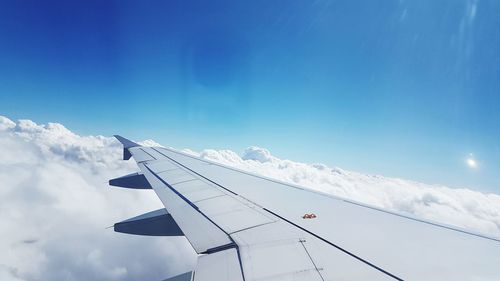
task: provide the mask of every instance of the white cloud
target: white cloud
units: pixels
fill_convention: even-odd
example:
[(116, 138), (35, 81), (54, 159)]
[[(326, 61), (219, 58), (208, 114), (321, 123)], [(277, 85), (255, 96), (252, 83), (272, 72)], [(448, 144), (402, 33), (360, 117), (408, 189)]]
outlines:
[(12, 128), (16, 126), (16, 124), (14, 122), (7, 118), (3, 116), (0, 116), (0, 130), (7, 130)]
[[(28, 120), (12, 121), (0, 115), (0, 216), (2, 220), (0, 227), (0, 280), (161, 280), (173, 273), (180, 273), (194, 264), (195, 258), (187, 242), (182, 238), (160, 238), (142, 237), (119, 234), (104, 228), (120, 220), (163, 206), (152, 192), (108, 188), (106, 180), (137, 170), (133, 161), (121, 161), (121, 146), (114, 138), (99, 136), (80, 136), (55, 123), (40, 125)], [(200, 153), (185, 149), (188, 153), (260, 174), (372, 205), (466, 228), (495, 236), (500, 236), (500, 196), (473, 191), (425, 184), (406, 180), (363, 174), (325, 166), (321, 164), (306, 164), (277, 158), (267, 150), (251, 146), (241, 156), (230, 150), (204, 150)], [(147, 145), (156, 145), (150, 140), (141, 143)]]
[(0, 280), (162, 280), (171, 275), (190, 268), (196, 260), (185, 238), (158, 238), (133, 236), (116, 233), (107, 227), (120, 220), (163, 207), (152, 191), (136, 191), (108, 187), (107, 180), (138, 170), (133, 161), (121, 161), (121, 145), (112, 138), (97, 136), (78, 136), (59, 124), (38, 125), (28, 120), (21, 120), (16, 123), (0, 116), (0, 216), (2, 220), (0, 224)]

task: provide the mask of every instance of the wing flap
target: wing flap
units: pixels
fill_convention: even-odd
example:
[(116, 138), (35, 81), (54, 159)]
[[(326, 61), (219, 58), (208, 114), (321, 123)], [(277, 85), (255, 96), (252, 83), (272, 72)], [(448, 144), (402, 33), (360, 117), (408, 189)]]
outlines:
[(216, 280), (221, 281), (242, 281), (244, 280), (239, 262), (237, 249), (233, 248), (214, 253), (200, 256), (196, 267), (193, 281), (212, 281)]
[(282, 221), (251, 228), (231, 235), (239, 247), (244, 272), (247, 280), (348, 280), (395, 280), (395, 278), (334, 247), (301, 230)]

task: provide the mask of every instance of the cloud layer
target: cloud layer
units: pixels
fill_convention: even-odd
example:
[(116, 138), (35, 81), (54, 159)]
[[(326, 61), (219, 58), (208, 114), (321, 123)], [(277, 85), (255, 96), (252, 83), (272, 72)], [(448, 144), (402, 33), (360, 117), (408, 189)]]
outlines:
[[(114, 138), (99, 136), (80, 136), (55, 123), (40, 125), (28, 120), (12, 121), (0, 115), (0, 216), (2, 220), (0, 227), (0, 280), (161, 280), (170, 275), (183, 272), (193, 266), (195, 258), (185, 238), (158, 238), (131, 236), (115, 233), (106, 227), (119, 220), (162, 207), (159, 201), (152, 192), (107, 188), (107, 180), (137, 170), (133, 161), (121, 161), (121, 146)], [(256, 147), (248, 147), (241, 156), (230, 150), (204, 150), (199, 153), (188, 150), (184, 151), (218, 162), (320, 191), (394, 211), (401, 212), (495, 236), (500, 236), (500, 195), (477, 192), (469, 189), (460, 189), (425, 184), (406, 180), (363, 174), (318, 164), (305, 164), (274, 157), (268, 150)], [(155, 144), (152, 140), (144, 144)]]
[(121, 145), (112, 138), (97, 136), (78, 136), (59, 124), (38, 125), (28, 120), (21, 120), (16, 123), (0, 115), (0, 238), (0, 280), (163, 280), (168, 276), (190, 269), (195, 261), (195, 256), (184, 238), (172, 238), (168, 239), (134, 236), (115, 233), (107, 227), (120, 220), (163, 207), (152, 191), (138, 191), (107, 187), (108, 179), (132, 172), (137, 169), (133, 161), (121, 161)]

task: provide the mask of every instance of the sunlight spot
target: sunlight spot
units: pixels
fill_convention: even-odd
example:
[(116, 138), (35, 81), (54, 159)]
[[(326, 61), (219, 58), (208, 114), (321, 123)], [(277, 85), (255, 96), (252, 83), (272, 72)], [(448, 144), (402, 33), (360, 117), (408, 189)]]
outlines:
[(466, 163), (470, 168), (477, 168), (477, 161), (471, 156), (473, 155), (469, 156), (469, 158), (467, 158)]

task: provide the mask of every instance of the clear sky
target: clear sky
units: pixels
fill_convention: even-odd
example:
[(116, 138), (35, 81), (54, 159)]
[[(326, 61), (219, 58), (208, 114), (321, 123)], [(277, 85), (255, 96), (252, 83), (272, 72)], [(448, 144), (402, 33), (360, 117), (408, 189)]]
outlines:
[(280, 157), (309, 162), (318, 162), (353, 170), (500, 193), (500, 2), (495, 0), (343, 1), (174, 1), (35, 1), (0, 1), (0, 113), (12, 119), (25, 118), (39, 123), (59, 122), (77, 132), (109, 135), (117, 133), (139, 140), (149, 138), (176, 148), (226, 148), (239, 151), (250, 145), (264, 146)]

